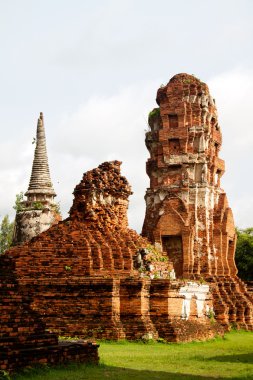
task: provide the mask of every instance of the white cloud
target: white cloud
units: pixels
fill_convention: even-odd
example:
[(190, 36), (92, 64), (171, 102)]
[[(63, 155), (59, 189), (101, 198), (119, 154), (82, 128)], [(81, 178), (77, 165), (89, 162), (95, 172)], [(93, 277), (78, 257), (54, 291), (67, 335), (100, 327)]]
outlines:
[(55, 188), (61, 201), (65, 215), (71, 204), (69, 200), (74, 187), (80, 180), (83, 172), (98, 166), (102, 162), (116, 159), (122, 161), (122, 173), (126, 176), (132, 187), (134, 194), (130, 197), (129, 222), (131, 227), (140, 231), (143, 223), (145, 209), (144, 194), (149, 181), (145, 171), (145, 164), (148, 154), (144, 143), (148, 112), (155, 106), (155, 99), (157, 83), (148, 83), (129, 86), (113, 96), (109, 97), (94, 97), (78, 108), (76, 112), (64, 116), (55, 129), (53, 138), (54, 142), (52, 159), (50, 161), (55, 163), (54, 171), (60, 180), (56, 182)]
[(213, 97), (215, 98), (219, 114), (219, 121), (223, 136), (223, 146), (220, 156), (225, 160), (226, 166), (226, 172), (222, 184), (228, 195), (230, 205), (234, 213), (235, 222), (238, 226), (243, 228), (253, 225), (253, 197), (252, 193), (253, 183), (252, 169), (253, 165), (253, 133), (252, 110), (253, 78), (253, 72), (240, 68), (235, 70), (219, 75), (211, 79), (208, 83)]
[(6, 141), (2, 140), (0, 142), (0, 160), (1, 164), (0, 179), (1, 186), (0, 187), (0, 221), (8, 213), (12, 219), (14, 216), (14, 211), (12, 207), (15, 202), (15, 197), (17, 193), (27, 188), (32, 164), (31, 160), (33, 149), (32, 144), (27, 145), (22, 137), (17, 138)]

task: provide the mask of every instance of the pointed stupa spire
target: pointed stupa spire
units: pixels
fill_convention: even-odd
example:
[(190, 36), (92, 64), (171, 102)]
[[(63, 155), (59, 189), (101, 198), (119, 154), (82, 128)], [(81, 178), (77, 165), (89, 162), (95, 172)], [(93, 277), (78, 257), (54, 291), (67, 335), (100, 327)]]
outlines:
[(46, 144), (46, 139), (45, 134), (43, 113), (41, 111), (40, 114), (37, 125), (36, 142), (36, 146), (35, 150), (31, 176), (29, 185), (28, 190), (25, 195), (26, 195), (29, 201), (52, 201), (56, 194), (53, 188), (50, 176), (47, 153)]
[(36, 144), (31, 175), (28, 190), (25, 194), (28, 200), (24, 200), (20, 203), (20, 207), (16, 213), (13, 238), (13, 246), (30, 240), (34, 237), (50, 228), (54, 224), (58, 223), (61, 218), (59, 211), (59, 205), (54, 203), (54, 198), (56, 194), (53, 188), (50, 176), (47, 154), (45, 133), (44, 126), (43, 113), (41, 112), (38, 120), (36, 138)]

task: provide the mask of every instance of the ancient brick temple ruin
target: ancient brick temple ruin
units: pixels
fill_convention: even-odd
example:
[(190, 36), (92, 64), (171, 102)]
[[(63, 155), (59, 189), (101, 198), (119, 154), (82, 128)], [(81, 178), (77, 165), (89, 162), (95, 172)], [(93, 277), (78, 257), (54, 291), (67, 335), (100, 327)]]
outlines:
[(47, 155), (46, 142), (43, 113), (41, 112), (37, 123), (36, 144), (31, 176), (29, 186), (27, 191), (25, 194), (27, 200), (21, 202), (17, 210), (16, 215), (14, 229), (13, 244), (15, 245), (29, 240), (33, 237), (46, 230), (52, 225), (60, 220), (60, 216), (54, 201), (56, 195), (51, 181)]
[[(31, 309), (42, 320), (47, 330), (59, 335), (76, 336), (87, 338), (132, 339), (161, 337), (172, 341), (211, 338), (217, 331), (217, 326), (210, 323), (209, 314), (212, 309), (212, 298), (209, 286), (195, 282), (188, 283), (184, 281), (174, 280), (172, 263), (168, 259), (165, 253), (156, 249), (149, 242), (128, 227), (127, 216), (128, 198), (131, 192), (128, 182), (120, 173), (120, 161), (105, 162), (97, 168), (85, 173), (79, 185), (75, 187), (73, 205), (70, 210), (69, 218), (53, 226), (30, 241), (11, 249), (0, 259), (5, 275), (4, 284), (16, 286), (11, 295), (5, 290), (4, 302), (11, 303), (17, 291), (20, 298), (25, 299)], [(9, 338), (5, 338), (5, 344), (9, 344)], [(12, 315), (18, 312), (13, 308)], [(16, 324), (14, 318), (11, 326)]]
[[(23, 342), (22, 348), (54, 346), (56, 335), (78, 336), (83, 338), (136, 339), (164, 338), (169, 341), (187, 341), (212, 337), (231, 324), (251, 330), (253, 326), (253, 314), (252, 297), (247, 291), (245, 284), (236, 277), (237, 271), (234, 262), (235, 232), (232, 214), (227, 202), (225, 193), (220, 187), (220, 178), (224, 171), (224, 163), (218, 156), (221, 143), (221, 134), (214, 101), (209, 94), (208, 87), (193, 76), (179, 74), (172, 78), (166, 87), (159, 88), (157, 98), (159, 108), (152, 111), (149, 118), (150, 130), (146, 136), (146, 143), (151, 156), (147, 163), (147, 171), (150, 178), (150, 186), (146, 195), (147, 210), (143, 228), (143, 237), (128, 227), (127, 210), (131, 188), (125, 177), (120, 174), (120, 161), (106, 162), (84, 174), (81, 181), (74, 190), (74, 200), (67, 219), (53, 225), (46, 231), (11, 249), (0, 258), (0, 304), (5, 316), (0, 322), (0, 345), (5, 351), (5, 356), (0, 356), (0, 369), (12, 367), (11, 353), (20, 348), (19, 341)], [(96, 362), (95, 344), (90, 353)], [(50, 347), (45, 361), (54, 362), (50, 355)], [(27, 318), (21, 319), (20, 314), (23, 309)]]
[(247, 292), (245, 286), (236, 276), (237, 271), (234, 260), (236, 236), (232, 212), (229, 206), (225, 192), (220, 187), (220, 179), (225, 169), (224, 161), (219, 156), (222, 139), (215, 103), (206, 84), (193, 76), (186, 74), (178, 74), (173, 77), (166, 86), (161, 87), (157, 93), (157, 101), (159, 108), (154, 109), (149, 116), (150, 131), (146, 132), (146, 145), (150, 153), (150, 157), (147, 162), (147, 173), (150, 178), (150, 187), (146, 193), (146, 213), (142, 234), (157, 246), (161, 246), (173, 263), (177, 278), (204, 279), (210, 281), (214, 280), (216, 285), (213, 290), (215, 311), (218, 319), (224, 322), (233, 322), (244, 327), (252, 328), (253, 319), (252, 308), (252, 299)]

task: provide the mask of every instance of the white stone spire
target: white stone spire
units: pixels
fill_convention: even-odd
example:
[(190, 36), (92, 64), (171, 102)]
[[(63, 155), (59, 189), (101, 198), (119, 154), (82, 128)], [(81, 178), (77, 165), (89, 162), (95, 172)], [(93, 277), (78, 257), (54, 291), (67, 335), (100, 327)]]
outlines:
[(44, 126), (43, 113), (41, 112), (38, 120), (36, 138), (36, 144), (31, 175), (28, 190), (24, 195), (27, 196), (27, 200), (22, 201), (19, 210), (17, 210), (15, 220), (13, 240), (13, 245), (19, 244), (29, 240), (46, 230), (61, 219), (58, 207), (54, 202), (54, 198), (56, 195), (51, 182), (50, 174), (47, 155), (46, 142)]
[(46, 144), (46, 139), (45, 134), (43, 113), (41, 112), (38, 120), (36, 138), (36, 146), (35, 150), (31, 176), (29, 185), (28, 190), (25, 195), (27, 196), (27, 200), (32, 202), (37, 201), (47, 201), (51, 202), (56, 195), (51, 182), (47, 153)]

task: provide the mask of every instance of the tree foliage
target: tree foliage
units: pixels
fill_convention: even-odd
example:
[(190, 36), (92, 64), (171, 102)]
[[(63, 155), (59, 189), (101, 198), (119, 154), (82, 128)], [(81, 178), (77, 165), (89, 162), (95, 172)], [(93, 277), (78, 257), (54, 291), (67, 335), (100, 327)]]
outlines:
[(23, 211), (24, 207), (23, 205), (24, 197), (24, 192), (22, 191), (18, 194), (16, 194), (16, 196), (15, 205), (13, 206), (14, 210), (19, 211)]
[(1, 223), (0, 230), (0, 254), (3, 254), (6, 250), (10, 248), (12, 241), (13, 231), (14, 223), (12, 222), (10, 222), (9, 217), (7, 214), (3, 219)]
[(246, 229), (237, 229), (237, 242), (235, 258), (236, 263), (238, 270), (238, 276), (242, 279), (248, 281), (253, 281), (253, 228), (248, 228)]

